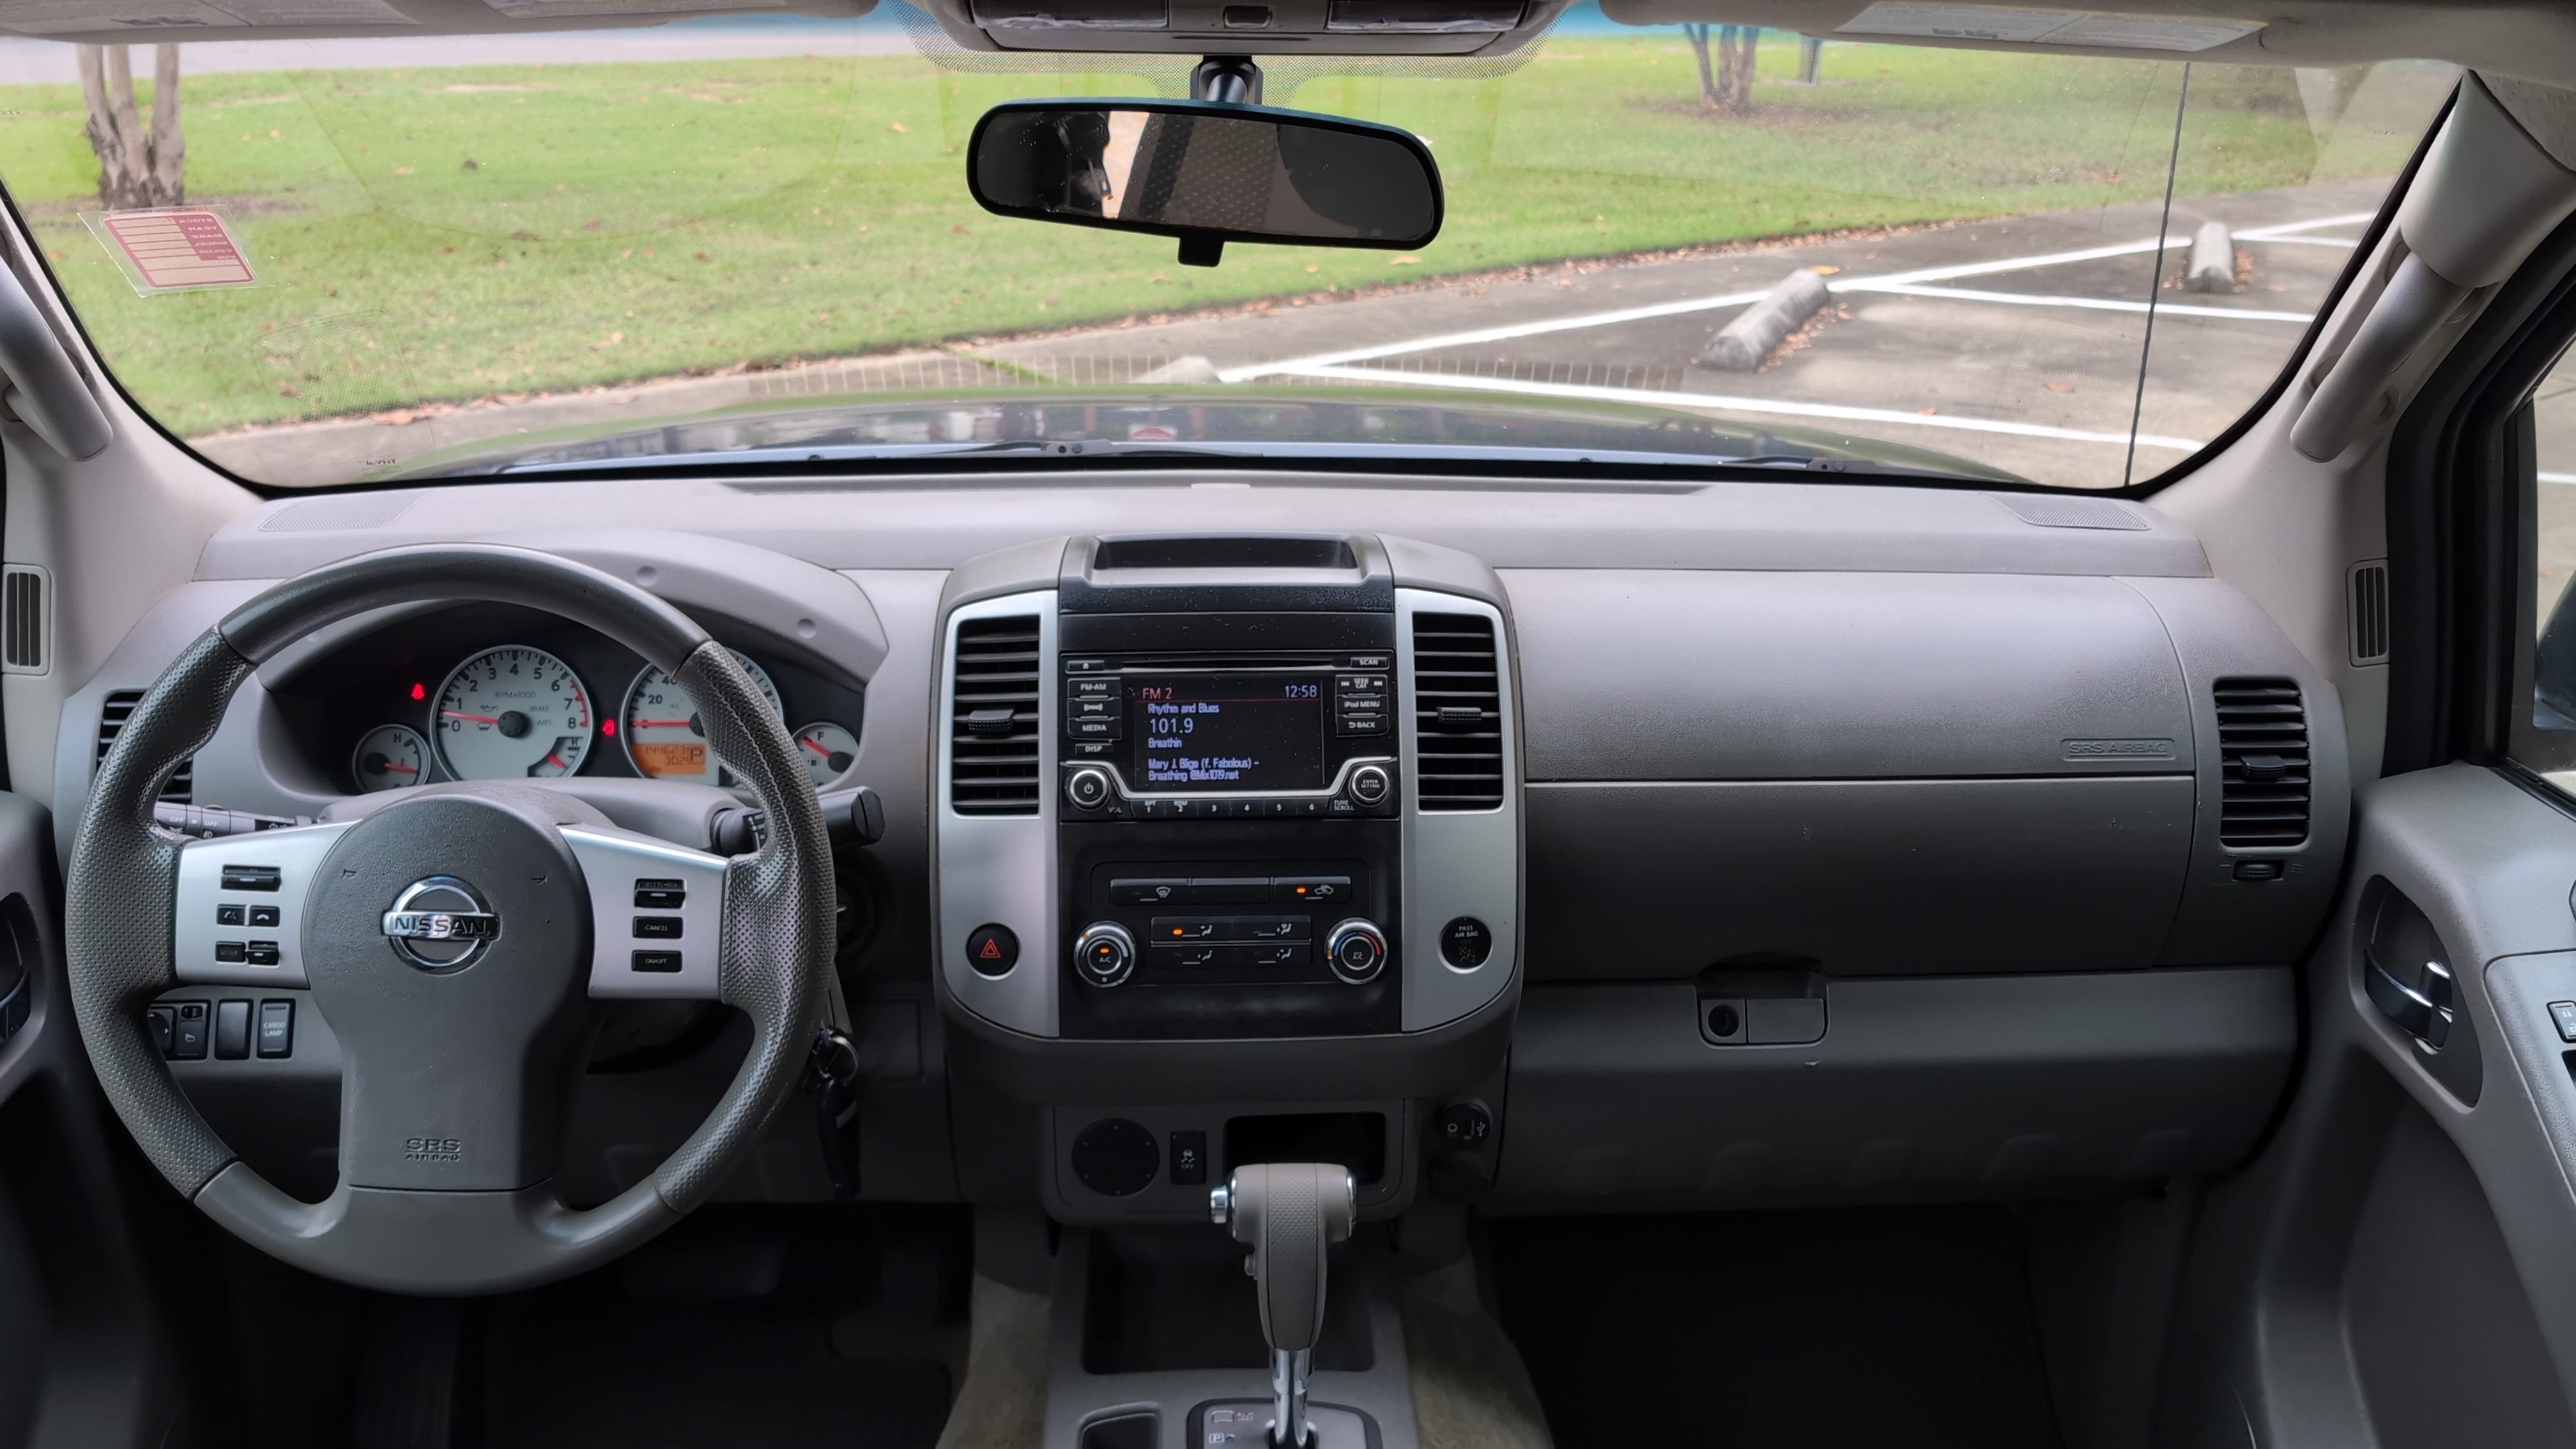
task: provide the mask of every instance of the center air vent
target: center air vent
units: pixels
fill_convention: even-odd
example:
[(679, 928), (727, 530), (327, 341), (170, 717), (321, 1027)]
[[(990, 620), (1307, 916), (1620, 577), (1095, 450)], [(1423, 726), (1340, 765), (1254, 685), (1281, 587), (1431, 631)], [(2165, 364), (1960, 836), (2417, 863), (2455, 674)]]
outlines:
[(951, 805), (961, 815), (1034, 815), (1038, 812), (1040, 756), (1039, 693), (1039, 621), (1034, 615), (961, 621), (952, 665), (954, 686), (951, 731)]
[(2292, 680), (2276, 678), (2232, 678), (2215, 681), (2214, 690), (2222, 765), (2221, 844), (2239, 847), (2296, 846), (2308, 837), (2310, 805), (2310, 753), (2301, 694)]
[(1502, 709), (1494, 627), (1489, 618), (1473, 615), (1418, 613), (1413, 624), (1413, 686), (1419, 804), (1424, 812), (1498, 809), (1504, 798)]
[[(114, 742), (147, 691), (138, 689), (109, 691), (103, 704), (95, 743), (94, 766), (106, 758)], [(168, 803), (187, 804), (193, 801), (193, 759), (182, 761), (164, 786), (158, 799)]]

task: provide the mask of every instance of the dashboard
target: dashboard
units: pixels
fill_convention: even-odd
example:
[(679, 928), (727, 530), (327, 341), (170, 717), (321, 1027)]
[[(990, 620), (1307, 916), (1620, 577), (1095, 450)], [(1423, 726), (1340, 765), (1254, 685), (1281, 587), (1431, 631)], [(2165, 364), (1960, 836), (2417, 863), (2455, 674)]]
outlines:
[[(2131, 502), (1827, 484), (1545, 484), (1171, 471), (1032, 485), (1009, 476), (468, 485), (267, 505), (216, 534), (199, 565), (62, 707), (53, 802), (64, 835), (118, 712), (209, 624), (277, 579), (381, 546), (471, 539), (544, 548), (640, 582), (703, 623), (765, 682), (827, 800), (876, 799), (883, 826), (835, 840), (846, 921), (836, 1006), (862, 1066), (851, 1163), (820, 1159), (814, 1122), (789, 1110), (726, 1195), (753, 1200), (936, 1199), (1039, 1208), (1061, 1222), (1204, 1221), (1207, 1180), (1243, 1160), (1344, 1160), (1366, 1216), (1397, 1214), (1422, 1194), (1528, 1212), (2095, 1193), (2239, 1162), (2269, 1122), (2298, 1047), (2292, 972), (2331, 900), (2351, 798), (2334, 687), (2171, 521)], [(669, 682), (588, 630), (514, 606), (461, 604), (358, 619), (270, 661), (190, 767), (195, 807), (337, 819), (413, 779), (524, 778), (579, 797), (624, 827), (703, 849), (736, 795)], [(635, 1181), (699, 1120), (742, 1049), (719, 1008), (637, 1001), (610, 1010), (572, 1128), (566, 1192), (596, 1201)], [(327, 1023), (292, 1014), (293, 1054), (173, 1061), (200, 1106), (273, 1159), (327, 1162), (337, 1090)], [(197, 1023), (268, 1018), (198, 987)]]

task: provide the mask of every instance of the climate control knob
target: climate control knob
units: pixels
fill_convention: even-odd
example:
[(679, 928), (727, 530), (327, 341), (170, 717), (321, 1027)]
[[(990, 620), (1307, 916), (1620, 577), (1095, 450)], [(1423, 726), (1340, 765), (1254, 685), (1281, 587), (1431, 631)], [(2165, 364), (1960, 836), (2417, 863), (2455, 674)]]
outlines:
[(1348, 785), (1348, 792), (1355, 802), (1365, 807), (1373, 807), (1384, 802), (1392, 792), (1393, 782), (1390, 773), (1382, 766), (1371, 764), (1359, 766), (1352, 772)]
[(1337, 923), (1326, 937), (1326, 960), (1334, 974), (1347, 983), (1362, 984), (1374, 978), (1382, 968), (1388, 956), (1387, 943), (1379, 927), (1366, 919), (1354, 918)]
[(1075, 940), (1075, 963), (1084, 980), (1095, 986), (1112, 987), (1122, 984), (1132, 972), (1137, 956), (1136, 942), (1125, 928), (1113, 922), (1101, 922), (1085, 928)]
[(1070, 772), (1065, 781), (1065, 790), (1068, 801), (1078, 808), (1086, 810), (1096, 809), (1106, 803), (1111, 793), (1112, 783), (1108, 774), (1100, 768), (1087, 766)]

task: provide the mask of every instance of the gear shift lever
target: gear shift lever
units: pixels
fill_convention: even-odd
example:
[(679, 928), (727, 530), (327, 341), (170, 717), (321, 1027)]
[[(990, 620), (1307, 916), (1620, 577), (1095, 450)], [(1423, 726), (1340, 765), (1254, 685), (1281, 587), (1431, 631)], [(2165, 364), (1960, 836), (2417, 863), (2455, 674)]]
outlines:
[(1270, 1440), (1281, 1449), (1306, 1449), (1313, 1437), (1305, 1409), (1311, 1356), (1324, 1322), (1328, 1246), (1350, 1238), (1355, 1220), (1355, 1183), (1350, 1172), (1337, 1164), (1255, 1164), (1236, 1169), (1227, 1184), (1211, 1190), (1212, 1217), (1253, 1250), (1246, 1268), (1257, 1282), (1262, 1331), (1271, 1348), (1274, 1409)]

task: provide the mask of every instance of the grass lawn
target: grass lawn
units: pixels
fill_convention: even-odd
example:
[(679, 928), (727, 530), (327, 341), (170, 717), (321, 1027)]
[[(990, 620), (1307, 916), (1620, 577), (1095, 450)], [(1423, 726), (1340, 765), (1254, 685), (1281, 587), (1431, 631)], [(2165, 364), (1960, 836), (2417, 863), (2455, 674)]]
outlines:
[[(961, 146), (985, 106), (1011, 96), (1139, 93), (1142, 83), (1112, 75), (958, 75), (913, 56), (190, 75), (184, 82), (190, 199), (226, 207), (258, 259), (262, 286), (138, 297), (75, 213), (95, 207), (96, 172), (74, 86), (0, 86), (0, 173), (119, 377), (181, 434), (439, 400), (525, 393), (911, 345), (1528, 262), (1826, 229), (2078, 208), (2161, 196), (2180, 65), (1834, 44), (1815, 88), (1772, 83), (1794, 71), (1794, 42), (1767, 47), (1750, 117), (1702, 112), (1691, 53), (1676, 33), (1554, 41), (1528, 65), (1495, 79), (1319, 79), (1271, 102), (1392, 122), (1427, 137), (1446, 174), (1445, 234), (1418, 254), (1234, 245), (1217, 270), (1179, 268), (1170, 241), (992, 218), (966, 196)], [(2392, 173), (2418, 138), (2405, 126), (2347, 126), (2321, 154), (2290, 71), (2197, 67), (2178, 190), (2188, 196)], [(2448, 74), (2382, 70), (2370, 84), (2397, 95), (2389, 114), (2428, 117)]]

